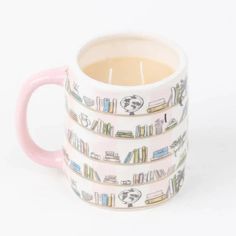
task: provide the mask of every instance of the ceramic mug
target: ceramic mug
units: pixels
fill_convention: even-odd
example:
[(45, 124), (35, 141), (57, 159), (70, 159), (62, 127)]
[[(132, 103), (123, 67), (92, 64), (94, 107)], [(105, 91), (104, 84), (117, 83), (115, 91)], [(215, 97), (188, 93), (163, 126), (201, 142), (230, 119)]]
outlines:
[[(182, 185), (184, 177), (184, 166), (187, 153), (187, 115), (186, 60), (181, 50), (173, 44), (159, 37), (153, 38), (140, 35), (126, 34), (103, 37), (95, 40), (83, 47), (79, 54), (69, 66), (45, 71), (33, 76), (30, 80), (25, 83), (20, 94), (17, 107), (17, 129), (20, 143), (24, 150), (30, 158), (40, 164), (61, 169), (66, 173), (72, 188), (80, 198), (88, 202), (106, 207), (119, 208), (142, 207), (154, 205), (164, 201), (172, 197), (178, 192)], [(40, 147), (31, 139), (27, 126), (26, 116), (28, 103), (34, 90), (45, 84), (55, 84), (65, 86), (67, 115), (66, 122), (66, 140), (63, 146), (63, 150), (53, 151), (47, 151)], [(168, 77), (158, 82), (152, 84), (133, 86), (120, 86), (107, 84), (94, 80), (82, 72), (81, 68), (92, 63), (108, 57), (117, 57), (119, 56), (135, 56), (148, 58), (161, 61), (171, 66), (175, 72)]]

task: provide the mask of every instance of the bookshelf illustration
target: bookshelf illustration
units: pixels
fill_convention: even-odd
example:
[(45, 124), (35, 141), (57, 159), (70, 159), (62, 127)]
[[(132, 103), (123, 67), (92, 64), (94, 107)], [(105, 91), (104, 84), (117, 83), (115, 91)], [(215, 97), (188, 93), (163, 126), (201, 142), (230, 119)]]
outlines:
[(148, 205), (155, 204), (165, 200), (165, 198), (166, 200), (168, 196), (164, 193), (162, 192), (164, 191), (161, 190), (154, 192), (146, 195), (146, 198), (145, 203)]
[(168, 123), (166, 128), (164, 129), (167, 131), (171, 129), (172, 129), (177, 126), (178, 123), (176, 119), (174, 118), (172, 118)]
[(147, 162), (148, 154), (148, 147), (144, 146), (143, 147), (132, 150), (134, 151), (129, 152), (124, 161), (124, 164), (135, 163), (133, 164), (138, 163), (142, 163)]
[(158, 160), (163, 158), (169, 156), (169, 149), (167, 145), (166, 147), (164, 147), (153, 152), (153, 155), (151, 161)]
[(147, 111), (148, 113), (152, 113), (160, 111), (168, 107), (168, 104), (164, 98), (160, 98), (160, 99), (150, 102), (149, 102)]
[(178, 193), (183, 184), (185, 172), (185, 169), (181, 169), (183, 170), (179, 170), (176, 175), (173, 176), (169, 181), (169, 185), (167, 191), (167, 193), (166, 193), (168, 197), (172, 197), (173, 196), (177, 193)]
[(132, 184), (131, 180), (121, 180), (120, 183), (122, 185), (131, 185)]
[(163, 130), (163, 126), (164, 120), (160, 119), (157, 119), (155, 122), (154, 126), (155, 128), (155, 134), (157, 135), (162, 134)]
[(183, 109), (182, 112), (181, 117), (179, 121), (180, 122), (182, 122), (185, 118), (187, 116), (188, 110), (188, 102), (185, 103), (187, 104), (185, 104)]
[(94, 100), (86, 96), (83, 96), (83, 99), (84, 103), (87, 107), (91, 107), (94, 106), (95, 103)]
[(153, 125), (142, 125), (144, 126), (139, 125), (137, 127), (136, 125), (135, 132), (135, 136), (136, 138), (141, 137), (145, 137), (152, 136), (154, 133), (154, 129)]
[(133, 177), (133, 184), (142, 184), (154, 182), (162, 179), (168, 176), (174, 172), (175, 170), (175, 165), (171, 165), (166, 171), (163, 169), (158, 169), (150, 171), (149, 171), (146, 173), (142, 173), (134, 174)]
[(81, 195), (78, 189), (78, 187), (76, 181), (72, 179), (70, 179), (71, 185), (71, 186), (73, 190), (76, 194), (77, 196), (81, 198)]
[(120, 163), (120, 159), (119, 154), (114, 152), (115, 151), (107, 151), (105, 152), (104, 161), (116, 162)]
[(186, 149), (180, 154), (179, 161), (176, 168), (178, 169), (185, 161), (187, 157), (187, 149)]
[(75, 172), (81, 174), (81, 169), (80, 165), (69, 159), (69, 157), (65, 150), (63, 150), (65, 158), (64, 160), (68, 167), (70, 167), (70, 169), (71, 169)]
[(115, 184), (119, 183), (117, 181), (117, 176), (115, 175), (108, 175), (104, 177), (103, 183)]
[(96, 97), (96, 107), (97, 111), (105, 112), (110, 113), (116, 114), (114, 113), (116, 113), (117, 105), (117, 100), (115, 99), (104, 98)]
[(181, 80), (180, 83), (177, 83), (176, 86), (172, 87), (171, 90), (171, 94), (168, 102), (170, 106), (173, 106), (179, 104), (182, 106), (183, 106), (183, 102), (187, 95), (187, 79), (183, 80)]
[(110, 136), (114, 136), (114, 128), (109, 121), (108, 123), (107, 123), (99, 119), (100, 120), (94, 120), (91, 125), (90, 127), (90, 131), (91, 130), (99, 134), (107, 135)]
[(175, 140), (174, 140), (170, 146), (171, 149), (174, 150), (175, 155), (176, 155), (178, 151), (182, 148), (186, 140), (186, 131), (181, 135)]
[(88, 202), (92, 201), (93, 199), (93, 195), (84, 191), (81, 191), (81, 193), (82, 199)]
[(94, 181), (101, 182), (101, 180), (97, 172), (91, 167), (86, 164), (84, 164), (84, 168), (83, 173), (84, 171), (84, 177), (86, 178)]
[(78, 122), (78, 118), (76, 114), (71, 110), (68, 110), (70, 116), (72, 120), (75, 120), (73, 121)]
[(101, 155), (94, 153), (96, 152), (91, 152), (90, 154), (90, 158), (98, 160), (101, 160)]
[(82, 113), (80, 113), (79, 118), (78, 116), (80, 124), (84, 127), (87, 128), (91, 125), (91, 122), (86, 114)]
[(82, 139), (78, 138), (76, 133), (75, 133), (69, 129), (68, 129), (67, 133), (67, 137), (70, 144), (77, 150), (83, 154), (87, 156), (89, 156), (89, 147), (88, 143), (84, 142)]
[(78, 102), (82, 103), (83, 101), (80, 95), (79, 94), (79, 87), (78, 83), (73, 82), (73, 86), (72, 87), (74, 89), (71, 89), (71, 86), (69, 79), (67, 79), (66, 82), (65, 86), (68, 93), (72, 95)]
[(81, 174), (81, 169), (80, 165), (71, 160), (68, 161), (68, 166), (75, 172)]
[(104, 193), (100, 194), (96, 192), (94, 194), (95, 204), (96, 204), (109, 207), (114, 207), (115, 205), (115, 194), (106, 194)]

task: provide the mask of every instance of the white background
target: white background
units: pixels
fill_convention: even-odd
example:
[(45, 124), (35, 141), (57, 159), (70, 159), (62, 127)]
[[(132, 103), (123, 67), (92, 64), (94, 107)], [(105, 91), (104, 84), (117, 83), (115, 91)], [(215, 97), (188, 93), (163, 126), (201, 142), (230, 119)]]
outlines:
[[(235, 102), (236, 86), (236, 6), (234, 0), (180, 0), (176, 1), (166, 0), (116, 0), (89, 0), (25, 1), (0, 0), (0, 112), (0, 235), (109, 235), (235, 235), (236, 231), (235, 221), (236, 213), (236, 157), (235, 153), (236, 141), (236, 106)], [(37, 165), (27, 158), (17, 143), (15, 135), (14, 118), (15, 103), (21, 83), (30, 75), (43, 69), (68, 64), (81, 41), (111, 32), (113, 32), (134, 31), (160, 34), (177, 42), (184, 48), (189, 60), (190, 116), (190, 154), (188, 159), (185, 184), (179, 195), (164, 205), (147, 210), (127, 212), (105, 210), (88, 205), (80, 200), (70, 189), (62, 173), (56, 170)], [(48, 86), (37, 91), (32, 98), (29, 109), (29, 124), (32, 135), (42, 146), (51, 149), (60, 148), (63, 137), (63, 90), (54, 86)]]

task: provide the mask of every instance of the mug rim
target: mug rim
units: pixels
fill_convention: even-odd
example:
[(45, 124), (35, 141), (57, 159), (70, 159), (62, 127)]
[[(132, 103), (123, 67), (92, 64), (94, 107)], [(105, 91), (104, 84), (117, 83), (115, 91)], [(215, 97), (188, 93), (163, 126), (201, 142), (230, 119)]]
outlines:
[[(167, 84), (178, 77), (184, 72), (186, 71), (187, 67), (187, 59), (185, 54), (182, 48), (178, 45), (172, 41), (161, 36), (157, 35), (151, 36), (150, 34), (134, 33), (119, 33), (115, 34), (107, 34), (103, 36), (99, 36), (82, 44), (81, 48), (77, 52), (75, 58), (73, 58), (73, 61), (69, 66), (78, 77), (91, 85), (95, 84), (96, 88), (110, 90), (110, 89), (119, 91), (136, 90), (136, 91), (140, 90), (157, 88), (163, 85), (163, 84)], [(101, 81), (92, 78), (85, 73), (81, 68), (78, 62), (78, 60), (81, 55), (81, 53), (91, 46), (97, 43), (101, 42), (105, 40), (112, 40), (117, 38), (124, 39), (128, 38), (149, 40), (155, 42), (160, 42), (175, 52), (178, 56), (179, 63), (178, 63), (177, 67), (173, 73), (161, 80), (153, 83), (144, 84), (128, 86), (124, 85), (118, 85), (105, 83)]]

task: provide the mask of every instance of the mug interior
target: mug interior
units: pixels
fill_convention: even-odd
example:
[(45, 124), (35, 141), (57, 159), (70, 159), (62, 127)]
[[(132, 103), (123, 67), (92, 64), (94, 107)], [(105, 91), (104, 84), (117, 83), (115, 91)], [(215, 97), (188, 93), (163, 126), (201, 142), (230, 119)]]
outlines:
[(112, 58), (125, 57), (141, 57), (161, 62), (171, 67), (175, 72), (180, 66), (180, 55), (176, 48), (170, 45), (167, 41), (157, 38), (150, 38), (142, 36), (130, 35), (116, 35), (114, 36), (109, 36), (93, 40), (82, 48), (77, 58), (77, 63), (81, 70), (89, 65), (96, 63), (96, 62)]

